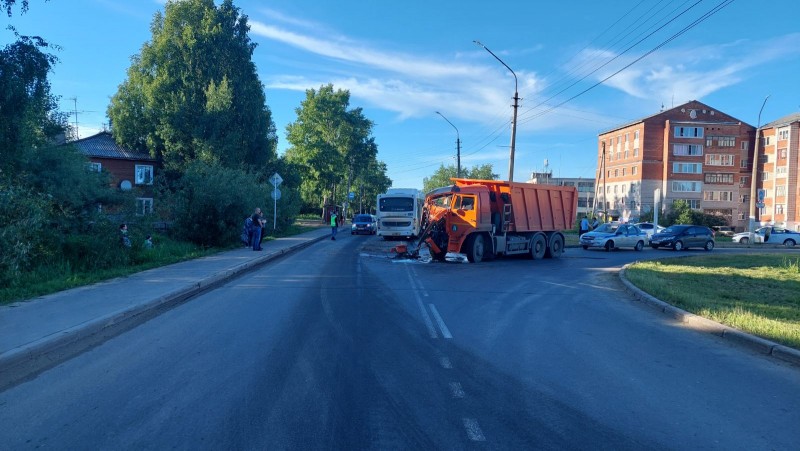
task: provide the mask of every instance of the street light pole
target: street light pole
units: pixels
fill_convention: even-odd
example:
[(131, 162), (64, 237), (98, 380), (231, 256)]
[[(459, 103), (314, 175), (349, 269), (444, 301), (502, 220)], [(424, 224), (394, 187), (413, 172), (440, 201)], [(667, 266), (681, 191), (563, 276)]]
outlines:
[(460, 149), (460, 137), (459, 132), (456, 126), (451, 122), (443, 115), (440, 112), (436, 111), (436, 114), (440, 115), (446, 121), (456, 130), (457, 134), (457, 177), (460, 178), (461, 176)]
[(513, 111), (513, 115), (511, 135), (510, 155), (509, 162), (509, 181), (513, 181), (514, 164), (515, 154), (515, 142), (517, 118), (518, 103), (519, 99), (518, 94), (518, 82), (516, 74), (511, 68), (489, 49), (478, 40), (472, 41), (483, 48), (508, 69), (514, 77), (515, 81), (515, 87)]
[(750, 242), (754, 243), (754, 236), (756, 216), (756, 206), (757, 190), (756, 190), (758, 170), (758, 156), (760, 140), (761, 115), (765, 105), (770, 95), (767, 95), (763, 102), (758, 115), (758, 124), (756, 129), (751, 176), (750, 205), (748, 230), (750, 233)]

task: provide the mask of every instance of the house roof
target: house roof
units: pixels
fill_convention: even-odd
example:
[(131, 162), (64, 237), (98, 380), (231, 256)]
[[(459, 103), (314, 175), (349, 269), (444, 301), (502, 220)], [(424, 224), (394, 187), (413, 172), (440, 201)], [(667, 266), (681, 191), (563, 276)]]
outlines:
[(104, 131), (95, 135), (75, 141), (69, 144), (74, 145), (80, 152), (89, 157), (117, 159), (155, 161), (149, 154), (143, 152), (131, 150), (121, 147), (116, 143), (111, 133)]
[(768, 123), (761, 127), (763, 128), (772, 128), (790, 124), (791, 123), (800, 121), (800, 112), (796, 112), (778, 119)]

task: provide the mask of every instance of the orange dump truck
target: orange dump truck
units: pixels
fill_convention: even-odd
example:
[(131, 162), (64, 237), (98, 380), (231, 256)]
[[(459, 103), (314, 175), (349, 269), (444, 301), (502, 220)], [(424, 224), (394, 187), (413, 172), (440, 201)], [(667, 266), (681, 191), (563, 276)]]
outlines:
[(572, 228), (577, 206), (577, 189), (569, 187), (488, 180), (454, 179), (454, 185), (433, 190), (427, 194), (423, 212), (423, 231), (418, 244), (427, 243), (434, 258), (443, 260), (447, 253), (465, 254), (470, 262), (478, 262), (499, 255), (525, 254), (534, 259), (546, 257), (559, 258), (564, 251), (564, 239), (563, 230)]

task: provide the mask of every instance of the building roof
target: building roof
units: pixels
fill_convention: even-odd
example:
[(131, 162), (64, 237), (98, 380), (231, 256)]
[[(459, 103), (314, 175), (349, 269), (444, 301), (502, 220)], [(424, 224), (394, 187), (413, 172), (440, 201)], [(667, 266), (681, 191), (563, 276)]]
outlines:
[(790, 124), (791, 123), (800, 121), (800, 112), (795, 112), (771, 122), (764, 125), (762, 128), (772, 128)]
[(142, 152), (126, 149), (118, 145), (110, 132), (104, 131), (95, 135), (75, 141), (69, 144), (74, 145), (80, 152), (89, 157), (117, 159), (155, 161), (149, 154)]
[[(687, 107), (688, 105), (695, 104), (709, 110), (715, 110), (707, 105), (696, 100), (692, 100), (681, 105), (676, 106), (670, 109), (659, 111), (658, 113), (652, 114), (642, 118), (619, 125), (605, 131), (599, 133), (599, 135), (603, 135), (641, 123), (647, 120), (669, 112), (673, 110), (676, 110)], [(738, 119), (728, 116), (733, 120), (749, 125)], [(715, 111), (722, 113), (719, 109)]]

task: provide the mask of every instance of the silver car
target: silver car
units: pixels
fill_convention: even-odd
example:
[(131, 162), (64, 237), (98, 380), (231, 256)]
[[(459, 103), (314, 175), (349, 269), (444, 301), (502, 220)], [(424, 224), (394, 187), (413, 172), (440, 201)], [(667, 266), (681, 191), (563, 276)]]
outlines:
[[(757, 229), (754, 233), (754, 237), (755, 243), (781, 244), (787, 247), (793, 247), (800, 242), (800, 232), (797, 232), (773, 226), (767, 226)], [(748, 244), (750, 241), (750, 232), (742, 232), (734, 235), (731, 241), (742, 244)], [(766, 232), (769, 232), (768, 237)]]
[(665, 229), (664, 227), (652, 223), (645, 222), (634, 224), (648, 236), (648, 242), (654, 233), (659, 233)]
[(641, 251), (648, 239), (647, 235), (635, 225), (616, 223), (606, 223), (599, 226), (593, 231), (581, 235), (580, 240), (580, 244), (584, 249), (593, 248), (601, 248), (607, 251), (622, 247), (631, 247), (637, 251)]

